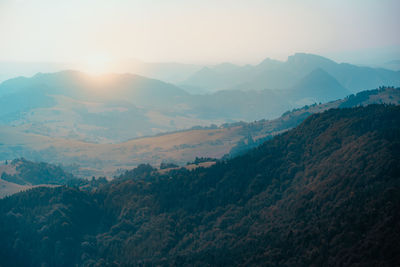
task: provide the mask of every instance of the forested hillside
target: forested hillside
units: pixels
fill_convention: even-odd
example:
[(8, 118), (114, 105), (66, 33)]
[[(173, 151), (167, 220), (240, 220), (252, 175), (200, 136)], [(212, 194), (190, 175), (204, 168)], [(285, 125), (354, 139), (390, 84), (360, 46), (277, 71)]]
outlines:
[(212, 167), (192, 170), (180, 169), (161, 174), (148, 165), (142, 165), (93, 192), (82, 191), (75, 187), (38, 188), (0, 200), (0, 257), (2, 266), (70, 266), (76, 264), (84, 266), (122, 265), (145, 266), (163, 265), (180, 266), (234, 265), (251, 266), (333, 266), (395, 266), (400, 264), (400, 137), (400, 106), (372, 105), (367, 107), (335, 109), (312, 115), (299, 126), (268, 141), (242, 156), (219, 162)]
[(63, 184), (70, 180), (74, 178), (70, 173), (66, 173), (61, 167), (49, 164), (43, 162), (37, 163), (22, 158), (20, 159), (16, 159), (10, 162), (9, 166), (5, 165), (1, 166), (0, 170), (1, 174), (1, 179), (18, 184), (23, 185), (29, 185), (52, 184)]

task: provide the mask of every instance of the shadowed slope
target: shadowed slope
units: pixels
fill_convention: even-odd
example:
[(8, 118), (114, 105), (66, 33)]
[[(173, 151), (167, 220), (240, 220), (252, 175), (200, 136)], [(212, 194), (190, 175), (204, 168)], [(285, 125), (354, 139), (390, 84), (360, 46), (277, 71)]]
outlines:
[[(144, 165), (90, 195), (70, 188), (36, 189), (0, 201), (0, 236), (2, 240), (0, 254), (4, 264), (19, 262), (25, 265), (51, 264), (53, 259), (58, 259), (61, 264), (79, 263), (85, 265), (95, 264), (158, 265), (265, 265), (269, 266), (286, 265), (308, 266), (313, 265), (330, 265), (391, 266), (399, 264), (400, 194), (400, 107), (373, 105), (363, 108), (332, 110), (311, 116), (296, 128), (269, 141), (245, 155), (219, 163), (207, 169), (175, 170), (163, 175)], [(49, 247), (57, 243), (57, 250), (45, 253), (34, 244), (44, 239)]]

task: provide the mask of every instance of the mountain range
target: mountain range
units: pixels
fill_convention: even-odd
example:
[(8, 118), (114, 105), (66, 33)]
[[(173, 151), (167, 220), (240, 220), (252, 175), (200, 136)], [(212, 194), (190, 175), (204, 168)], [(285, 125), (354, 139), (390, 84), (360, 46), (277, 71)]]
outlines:
[(308, 74), (317, 69), (321, 69), (333, 77), (341, 85), (352, 93), (356, 93), (362, 90), (379, 87), (383, 85), (400, 86), (400, 72), (386, 69), (352, 65), (347, 63), (337, 63), (331, 60), (317, 55), (301, 53), (298, 53), (288, 57), (287, 61), (283, 62), (267, 58), (258, 65), (250, 65), (240, 66), (229, 64), (228, 68), (226, 64), (207, 67), (203, 68), (181, 83), (182, 88), (199, 88), (210, 91), (238, 89), (243, 90), (285, 89), (291, 88)]
[[(119, 143), (133, 138), (186, 129), (196, 126), (218, 125), (229, 122), (248, 121), (277, 118), (284, 112), (290, 109), (312, 104), (340, 99), (361, 89), (375, 88), (382, 85), (400, 85), (400, 72), (337, 63), (319, 56), (307, 54), (294, 54), (285, 62), (267, 59), (258, 65), (238, 66), (226, 63), (201, 69), (183, 83), (173, 84), (134, 74), (115, 74), (91, 75), (76, 71), (64, 71), (53, 73), (39, 73), (30, 78), (20, 77), (8, 80), (0, 84), (0, 126), (13, 128), (16, 132), (80, 141), (98, 143)], [(189, 87), (213, 92), (206, 94), (193, 94)], [(153, 65), (147, 69), (167, 70), (166, 66), (159, 68)], [(184, 69), (183, 65), (170, 70)]]

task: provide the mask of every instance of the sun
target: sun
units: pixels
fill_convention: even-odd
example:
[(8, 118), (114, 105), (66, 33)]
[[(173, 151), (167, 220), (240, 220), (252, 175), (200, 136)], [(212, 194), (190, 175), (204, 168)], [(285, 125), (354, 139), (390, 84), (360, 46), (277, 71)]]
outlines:
[(83, 67), (83, 69), (87, 72), (91, 74), (101, 74), (105, 73), (110, 72), (111, 68), (111, 61), (112, 61), (111, 57), (105, 54), (91, 54), (84, 58)]

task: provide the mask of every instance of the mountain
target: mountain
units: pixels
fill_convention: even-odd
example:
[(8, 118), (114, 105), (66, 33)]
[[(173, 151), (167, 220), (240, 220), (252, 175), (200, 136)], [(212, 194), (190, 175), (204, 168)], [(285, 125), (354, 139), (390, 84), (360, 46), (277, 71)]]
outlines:
[(318, 266), (324, 265), (395, 266), (400, 263), (399, 231), (400, 227), (400, 153), (400, 106), (371, 105), (349, 109), (334, 109), (311, 116), (296, 128), (276, 137), (242, 156), (218, 163), (208, 168), (199, 168), (192, 171), (181, 169), (161, 174), (148, 165), (142, 165), (93, 192), (83, 191), (72, 187), (38, 188), (14, 195), (0, 201), (0, 258), (3, 265), (33, 266), (58, 264), (62, 266), (81, 265), (85, 266), (96, 265), (210, 265), (275, 266), (279, 265)]
[(249, 75), (252, 75), (252, 66), (248, 65), (242, 67), (231, 64), (224, 63), (215, 66), (211, 66), (203, 67), (202, 69), (195, 73), (187, 80), (177, 84), (180, 86), (193, 86), (205, 89), (209, 92), (212, 92), (230, 89), (237, 84), (242, 82), (244, 80), (249, 79)]
[[(124, 169), (132, 168), (142, 163), (149, 163), (157, 166), (163, 162), (171, 162), (181, 165), (193, 160), (197, 157), (205, 157), (220, 158), (225, 155), (232, 156), (238, 155), (260, 144), (278, 134), (297, 126), (311, 114), (319, 113), (332, 108), (340, 108), (382, 103), (400, 105), (400, 88), (383, 88), (361, 92), (336, 101), (320, 104), (307, 105), (301, 108), (293, 109), (272, 120), (262, 120), (250, 122), (230, 123), (208, 127), (196, 127), (192, 129), (133, 139), (125, 142), (113, 144), (99, 144), (69, 139), (52, 137), (21, 131), (18, 127), (4, 126), (0, 127), (0, 160), (12, 159), (22, 157), (36, 161), (44, 161), (54, 163), (60, 163), (64, 165), (79, 164), (79, 168), (74, 169), (73, 173), (80, 177), (105, 176), (112, 177)], [(237, 92), (240, 98), (244, 98), (241, 93)], [(221, 103), (224, 95), (220, 91), (221, 97)], [(109, 131), (117, 131), (115, 127)], [(114, 120), (118, 121), (118, 116)]]
[(208, 67), (203, 67), (202, 69), (193, 74), (190, 78), (191, 83), (186, 83), (182, 85), (185, 86), (194, 86), (196, 87), (206, 89), (204, 90), (209, 91), (214, 87), (218, 87), (225, 82), (219, 77), (218, 72), (214, 71)]
[(119, 100), (127, 100), (133, 104), (149, 106), (165, 103), (162, 100), (170, 102), (179, 97), (184, 97), (188, 94), (183, 90), (171, 84), (133, 74), (107, 74), (95, 76), (76, 71), (70, 70), (53, 73), (39, 73), (31, 78), (17, 78), (5, 81), (0, 86), (0, 95), (6, 95), (26, 90), (34, 91), (46, 94), (61, 95), (81, 100), (102, 100), (106, 99)]
[(0, 102), (2, 106), (0, 113), (0, 123), (6, 126), (17, 126), (21, 131), (48, 136), (103, 143), (120, 142), (134, 137), (148, 135), (190, 127), (196, 125), (211, 124), (220, 120), (205, 121), (200, 118), (185, 114), (186, 108), (184, 104), (189, 96), (184, 90), (170, 84), (136, 75), (125, 74), (121, 75), (114, 74), (97, 76), (93, 76), (74, 71), (64, 71), (59, 73), (43, 74), (38, 74), (31, 78), (17, 78), (6, 81), (0, 84)]
[[(39, 73), (30, 78), (20, 77), (8, 80), (0, 84), (0, 125), (5, 128), (11, 126), (14, 132), (33, 134), (55, 138), (96, 143), (120, 143), (130, 139), (190, 128), (194, 126), (205, 126), (242, 121), (251, 121), (276, 118), (287, 110), (319, 102), (333, 101), (344, 97), (349, 94), (348, 85), (356, 80), (369, 85), (374, 84), (378, 86), (395, 81), (398, 73), (381, 69), (363, 68), (344, 64), (338, 64), (326, 58), (305, 54), (296, 54), (284, 62), (267, 59), (255, 66), (240, 66), (228, 63), (204, 68), (194, 76), (199, 75), (197, 81), (182, 88), (173, 84), (133, 74), (116, 74), (90, 75), (77, 71), (63, 71), (55, 73)], [(195, 95), (183, 90), (189, 88), (198, 92), (217, 89), (214, 93)]]
[(273, 118), (277, 117), (284, 111), (294, 106), (288, 102), (286, 97), (271, 90), (263, 90), (259, 91), (253, 90), (248, 91), (232, 90), (223, 90), (211, 94), (199, 95), (191, 99), (190, 105), (191, 109), (190, 111), (198, 115), (202, 118), (214, 119), (219, 118), (229, 118), (229, 120), (225, 120), (225, 122), (234, 121), (250, 121), (259, 120), (265, 118)]
[(217, 72), (210, 66), (205, 73), (204, 69), (194, 74), (181, 84), (186, 86), (199, 87), (210, 91), (234, 89), (246, 90), (279, 89), (287, 89), (315, 70), (320, 69), (326, 72), (334, 78), (344, 87), (354, 93), (358, 92), (367, 88), (375, 88), (383, 85), (388, 86), (400, 86), (400, 72), (379, 68), (374, 68), (354, 65), (346, 63), (337, 63), (331, 60), (317, 55), (301, 53), (297, 53), (288, 57), (287, 61), (283, 62), (272, 60), (268, 58), (257, 65), (248, 65), (226, 70), (222, 72)]
[[(116, 60), (108, 63), (108, 67), (110, 72), (121, 73), (135, 73), (147, 77), (168, 82), (169, 83), (177, 83), (183, 81), (196, 72), (200, 70), (204, 66), (193, 64), (188, 64), (173, 62), (144, 62), (140, 60), (136, 59), (128, 59), (126, 60)], [(76, 68), (80, 66), (76, 66)]]
[[(128, 59), (126, 60), (115, 60), (107, 62), (107, 68), (108, 72), (117, 73), (135, 73), (139, 75), (148, 77), (173, 83), (181, 82), (202, 68), (202, 65), (176, 63), (172, 62), (146, 62), (136, 59)], [(85, 72), (97, 66), (89, 66), (93, 64), (89, 62), (74, 63), (48, 62), (29, 62), (7, 61), (0, 61), (0, 82), (13, 78), (21, 76), (32, 76), (39, 72), (46, 73), (50, 73), (62, 71), (68, 69), (73, 69)]]
[(70, 69), (74, 67), (73, 65), (68, 63), (44, 62), (32, 62), (10, 61), (0, 61), (0, 83), (9, 79), (10, 79), (22, 76), (32, 76), (39, 72), (45, 72), (47, 73), (52, 72), (56, 72), (61, 71), (66, 69)]
[(334, 78), (321, 68), (319, 68), (314, 70), (303, 78), (292, 87), (288, 91), (288, 97), (294, 99), (298, 102), (304, 102), (304, 100), (309, 101), (309, 103), (324, 102), (328, 102), (334, 100), (340, 99), (350, 94), (350, 92), (345, 88)]
[(292, 107), (284, 98), (271, 91), (252, 91), (246, 92), (230, 91), (220, 92), (210, 95), (192, 95), (174, 85), (157, 80), (131, 74), (112, 74), (95, 76), (75, 71), (64, 71), (56, 73), (38, 74), (30, 78), (21, 77), (5, 81), (0, 84), (0, 125), (16, 127), (20, 132), (37, 134), (52, 137), (100, 143), (115, 143), (138, 137), (185, 129), (198, 125), (203, 126), (243, 120), (249, 121), (280, 116), (278, 115)]
[(391, 69), (392, 70), (396, 71), (400, 71), (400, 60), (393, 60), (386, 62), (383, 64), (382, 63), (383, 68)]

